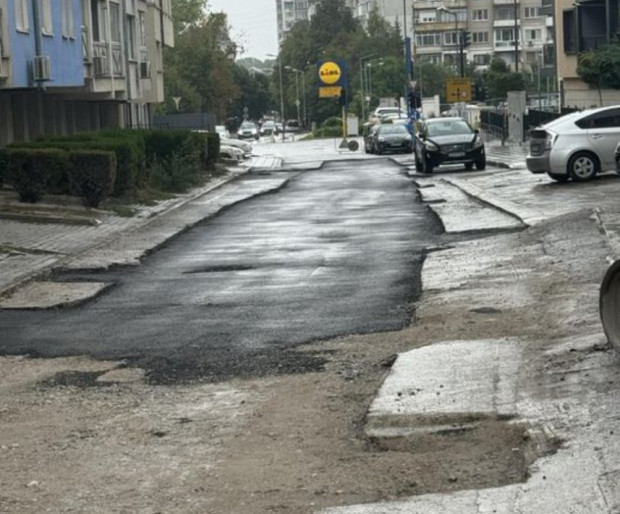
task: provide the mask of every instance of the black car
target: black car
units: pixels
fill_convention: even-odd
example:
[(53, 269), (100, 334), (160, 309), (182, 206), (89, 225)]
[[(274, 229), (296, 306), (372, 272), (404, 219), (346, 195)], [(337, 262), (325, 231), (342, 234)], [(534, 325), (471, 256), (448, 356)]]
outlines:
[(401, 124), (390, 124), (380, 124), (372, 136), (370, 142), (370, 148), (372, 153), (381, 154), (388, 152), (402, 152), (413, 153), (414, 147), (413, 138), (405, 126)]
[(457, 117), (427, 119), (421, 123), (419, 131), (416, 135), (415, 161), (416, 169), (426, 173), (431, 173), (434, 167), (444, 164), (464, 164), (466, 170), (471, 170), (475, 164), (477, 170), (484, 170), (486, 166), (486, 157), (484, 144), (477, 130), (473, 129), (464, 119)]

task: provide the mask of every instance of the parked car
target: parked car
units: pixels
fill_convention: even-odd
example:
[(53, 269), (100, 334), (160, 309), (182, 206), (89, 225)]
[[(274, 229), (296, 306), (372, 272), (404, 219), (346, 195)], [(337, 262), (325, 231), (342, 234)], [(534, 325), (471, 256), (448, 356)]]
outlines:
[(365, 153), (372, 153), (373, 138), (374, 138), (376, 132), (380, 125), (378, 124), (372, 124), (368, 123), (363, 126), (362, 132), (363, 136), (364, 146)]
[(283, 132), (283, 124), (279, 122), (277, 122), (275, 123), (276, 131), (276, 135), (277, 135)]
[(245, 157), (249, 157), (252, 153), (252, 145), (246, 141), (238, 139), (230, 138), (221, 139), (220, 146), (227, 146), (236, 148), (242, 151)]
[(227, 139), (231, 136), (229, 132), (224, 125), (216, 125), (215, 128), (215, 132), (219, 134), (221, 139)]
[(220, 158), (233, 161), (237, 163), (244, 160), (244, 154), (241, 149), (230, 146), (224, 145), (220, 145)]
[(398, 107), (377, 107), (369, 117), (371, 122), (375, 122), (382, 119), (391, 118), (407, 118), (408, 116), (406, 111)]
[(593, 179), (598, 173), (616, 169), (616, 149), (620, 140), (620, 106), (612, 106), (570, 113), (531, 131), (530, 147), (526, 162), (527, 167), (532, 173), (539, 174), (545, 173), (554, 180), (564, 183), (570, 179), (581, 182)]
[(471, 170), (475, 164), (477, 170), (484, 170), (486, 166), (486, 157), (484, 143), (477, 130), (473, 129), (465, 120), (459, 117), (443, 117), (425, 120), (419, 123), (419, 129), (415, 139), (415, 159), (416, 169), (426, 173), (431, 173), (434, 167), (444, 164), (464, 164), (466, 170)]
[(412, 153), (414, 148), (413, 138), (405, 126), (401, 124), (386, 123), (377, 125), (377, 128), (374, 133), (370, 143), (372, 148), (371, 152), (380, 155), (387, 152), (401, 152)]
[(298, 120), (290, 119), (292, 120), (287, 120), (285, 126), (285, 131), (288, 133), (296, 133), (300, 132), (301, 128)]
[(254, 122), (248, 121), (244, 121), (241, 125), (237, 132), (239, 139), (259, 139), (259, 131), (257, 126)]
[(266, 136), (273, 135), (277, 134), (277, 130), (275, 122), (271, 120), (268, 120), (263, 123), (260, 129), (260, 133), (262, 136)]

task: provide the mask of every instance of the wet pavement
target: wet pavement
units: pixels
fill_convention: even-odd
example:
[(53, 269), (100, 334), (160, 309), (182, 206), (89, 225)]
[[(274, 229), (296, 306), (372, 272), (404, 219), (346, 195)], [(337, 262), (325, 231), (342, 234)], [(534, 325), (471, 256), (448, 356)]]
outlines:
[[(190, 229), (144, 260), (139, 268), (102, 273), (73, 273), (56, 275), (56, 282), (82, 285), (90, 281), (113, 284), (103, 295), (79, 308), (38, 312), (13, 310), (0, 312), (0, 329), (4, 340), (0, 347), (4, 354), (25, 354), (49, 357), (88, 355), (101, 359), (125, 360), (146, 370), (152, 384), (192, 380), (219, 380), (233, 377), (313, 370), (319, 365), (310, 359), (302, 363), (303, 355), (278, 351), (306, 342), (351, 334), (397, 330), (408, 325), (412, 315), (411, 305), (419, 293), (419, 276), (425, 251), (440, 233), (440, 226), (424, 205), (414, 201), (416, 189), (399, 167), (387, 161), (354, 166), (347, 162), (326, 164), (321, 170), (295, 175), (276, 173), (277, 177), (287, 177), (284, 189), (247, 200)], [(274, 180), (270, 174), (249, 174), (240, 182), (270, 183)]]

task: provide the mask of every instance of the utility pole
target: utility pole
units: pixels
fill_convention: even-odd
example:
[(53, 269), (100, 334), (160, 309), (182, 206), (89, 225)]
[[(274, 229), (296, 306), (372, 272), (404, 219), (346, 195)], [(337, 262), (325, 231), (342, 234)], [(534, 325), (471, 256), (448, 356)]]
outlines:
[(515, 72), (518, 72), (519, 66), (519, 33), (518, 18), (519, 20), (518, 13), (518, 0), (514, 0), (514, 19), (515, 17), (514, 26), (514, 30), (515, 52)]

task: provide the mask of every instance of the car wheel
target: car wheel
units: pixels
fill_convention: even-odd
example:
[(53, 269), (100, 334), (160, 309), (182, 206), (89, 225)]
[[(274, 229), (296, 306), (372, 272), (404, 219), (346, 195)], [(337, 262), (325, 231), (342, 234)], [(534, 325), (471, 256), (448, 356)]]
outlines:
[(465, 164), (465, 170), (467, 171), (471, 171), (473, 168), (474, 164), (473, 162), (469, 162)]
[(433, 172), (433, 167), (431, 162), (429, 158), (423, 156), (422, 169), (423, 173), (429, 174)]
[(480, 171), (485, 170), (486, 166), (486, 158), (483, 158), (475, 162), (476, 169)]
[(552, 179), (557, 182), (564, 183), (568, 181), (569, 177), (567, 174), (559, 174), (548, 172), (547, 175)]
[(598, 170), (598, 161), (594, 155), (588, 152), (579, 152), (572, 156), (569, 161), (567, 167), (568, 174), (572, 180), (581, 182), (590, 180), (594, 178)]

